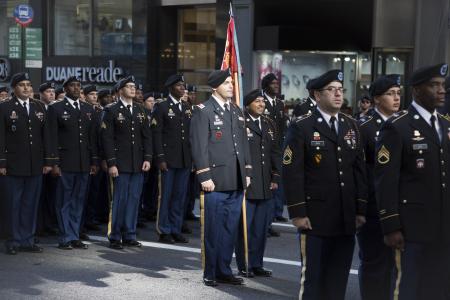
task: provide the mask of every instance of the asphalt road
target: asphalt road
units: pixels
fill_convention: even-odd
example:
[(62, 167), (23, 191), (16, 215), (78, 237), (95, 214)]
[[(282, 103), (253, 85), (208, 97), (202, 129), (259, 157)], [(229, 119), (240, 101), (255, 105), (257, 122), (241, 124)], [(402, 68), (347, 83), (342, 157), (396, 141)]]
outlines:
[[(299, 244), (295, 229), (287, 223), (275, 224), (275, 229), (281, 232), (281, 237), (269, 238), (265, 256), (265, 267), (273, 270), (273, 278), (257, 278), (245, 279), (245, 286), (237, 286), (221, 285), (216, 288), (203, 286), (200, 253), (200, 222), (189, 222), (195, 233), (189, 235), (190, 242), (186, 244), (167, 245), (158, 243), (154, 223), (148, 221), (147, 228), (139, 230), (138, 238), (145, 245), (141, 248), (130, 248), (120, 251), (109, 249), (106, 240), (106, 227), (100, 232), (90, 232), (90, 246), (88, 250), (63, 251), (56, 248), (57, 242), (56, 237), (40, 238), (40, 243), (44, 248), (44, 252), (40, 254), (23, 253), (13, 256), (0, 253), (0, 299), (154, 299), (298, 299), (300, 268), (299, 257)], [(357, 280), (357, 256), (355, 251), (353, 266), (349, 278), (346, 299), (359, 300), (359, 292)]]

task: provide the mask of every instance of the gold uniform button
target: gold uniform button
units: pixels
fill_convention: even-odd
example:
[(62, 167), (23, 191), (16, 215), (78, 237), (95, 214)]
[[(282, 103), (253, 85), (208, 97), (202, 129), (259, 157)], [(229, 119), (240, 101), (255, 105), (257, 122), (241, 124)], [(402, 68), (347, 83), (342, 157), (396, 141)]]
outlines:
[(338, 172), (340, 173), (338, 174), (343, 175), (343, 172), (341, 171)]
[(446, 184), (444, 183), (442, 183), (442, 187), (445, 188), (446, 186)]
[(32, 141), (30, 141), (30, 144), (32, 144)]
[(82, 140), (79, 140), (80, 143), (82, 143)]
[(407, 200), (405, 199), (401, 201), (403, 202), (402, 203), (406, 204), (407, 202)]
[(342, 182), (340, 184), (342, 188), (345, 184), (343, 183), (345, 182)]
[(338, 162), (341, 163), (342, 161), (341, 157), (340, 159), (339, 157)]
[(337, 148), (337, 151), (341, 151), (341, 147), (339, 145)]

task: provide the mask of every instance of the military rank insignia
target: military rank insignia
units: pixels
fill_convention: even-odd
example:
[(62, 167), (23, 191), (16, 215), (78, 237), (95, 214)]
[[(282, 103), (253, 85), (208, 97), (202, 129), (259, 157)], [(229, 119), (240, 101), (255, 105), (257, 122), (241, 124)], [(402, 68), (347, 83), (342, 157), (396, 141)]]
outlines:
[(174, 117), (175, 115), (175, 114), (171, 108), (169, 108), (168, 115), (170, 117)]
[(154, 117), (152, 121), (151, 122), (152, 127), (153, 126), (157, 126), (157, 121)]
[(315, 154), (314, 156), (314, 160), (317, 165), (319, 165), (322, 159), (322, 154)]
[(283, 165), (288, 165), (292, 163), (293, 153), (289, 146), (288, 145), (285, 149), (283, 156)]
[(41, 121), (43, 121), (44, 115), (42, 112), (36, 112), (35, 114), (37, 118)]
[(385, 164), (389, 162), (390, 160), (390, 153), (383, 144), (381, 148), (378, 152), (377, 157), (377, 159), (378, 163), (383, 164)]
[(105, 122), (102, 122), (101, 127), (102, 129), (106, 129), (107, 127)]

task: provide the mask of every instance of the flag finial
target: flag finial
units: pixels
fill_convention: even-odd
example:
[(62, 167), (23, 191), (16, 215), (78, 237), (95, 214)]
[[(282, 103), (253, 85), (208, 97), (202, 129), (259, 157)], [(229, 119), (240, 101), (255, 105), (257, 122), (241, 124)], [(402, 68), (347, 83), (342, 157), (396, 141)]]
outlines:
[(230, 6), (229, 13), (230, 17), (233, 17), (233, 14), (232, 3), (230, 0)]

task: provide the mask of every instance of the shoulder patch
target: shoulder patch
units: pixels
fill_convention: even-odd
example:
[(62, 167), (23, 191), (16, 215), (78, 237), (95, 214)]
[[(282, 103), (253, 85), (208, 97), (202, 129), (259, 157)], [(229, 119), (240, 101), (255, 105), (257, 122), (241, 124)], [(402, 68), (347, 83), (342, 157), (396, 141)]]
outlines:
[(53, 105), (59, 103), (63, 101), (63, 99), (61, 100), (56, 100), (49, 104), (49, 105)]
[(307, 114), (299, 116), (296, 120), (296, 122), (299, 122), (304, 120), (310, 117), (311, 115), (312, 117), (312, 113), (307, 113)]
[(391, 118), (391, 123), (393, 123), (400, 119), (401, 118), (407, 115), (408, 113), (408, 111), (407, 110), (403, 110), (399, 112), (394, 114)]
[(450, 122), (450, 114), (447, 113), (446, 115), (443, 115), (439, 113), (437, 113), (439, 117), (440, 117)]
[(205, 105), (201, 103), (201, 104), (196, 105), (197, 107), (201, 109), (205, 108)]
[(340, 114), (341, 114), (346, 117), (353, 121), (357, 122), (358, 121), (354, 118), (352, 118), (354, 117), (345, 113), (340, 112)]
[(359, 126), (363, 126), (368, 123), (373, 119), (373, 116), (366, 116), (362, 118), (359, 121)]

